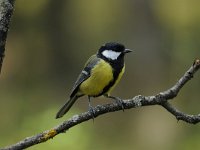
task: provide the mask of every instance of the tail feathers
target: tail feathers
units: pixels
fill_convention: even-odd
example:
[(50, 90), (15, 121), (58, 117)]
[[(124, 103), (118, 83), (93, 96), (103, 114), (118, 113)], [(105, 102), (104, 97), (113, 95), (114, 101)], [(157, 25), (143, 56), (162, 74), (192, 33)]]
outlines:
[(75, 102), (76, 101), (78, 97), (74, 96), (75, 97), (70, 98), (60, 109), (56, 115), (56, 119), (59, 118), (60, 118), (69, 111), (69, 110)]

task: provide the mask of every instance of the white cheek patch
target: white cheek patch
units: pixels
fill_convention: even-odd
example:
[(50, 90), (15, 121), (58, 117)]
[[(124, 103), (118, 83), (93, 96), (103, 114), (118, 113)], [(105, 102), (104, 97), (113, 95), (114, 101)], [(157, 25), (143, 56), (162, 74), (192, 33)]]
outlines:
[(102, 53), (102, 55), (109, 59), (116, 60), (119, 56), (121, 53), (122, 52), (117, 52), (110, 50), (104, 50)]

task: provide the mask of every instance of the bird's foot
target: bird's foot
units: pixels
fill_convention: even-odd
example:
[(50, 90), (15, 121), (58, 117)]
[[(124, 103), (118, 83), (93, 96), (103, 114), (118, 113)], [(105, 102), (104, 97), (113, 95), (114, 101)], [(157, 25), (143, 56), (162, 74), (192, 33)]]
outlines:
[(116, 103), (121, 106), (121, 107), (124, 113), (124, 104), (123, 100), (118, 97), (111, 96), (109, 95), (105, 95), (105, 97), (110, 98), (114, 100), (115, 100)]
[(122, 107), (122, 109), (124, 113), (124, 104), (123, 100), (118, 97), (114, 97), (113, 99), (115, 100), (118, 105), (120, 105), (121, 109)]
[(88, 109), (89, 113), (92, 115), (93, 123), (94, 121), (95, 115), (93, 107), (90, 105), (89, 106), (89, 111)]

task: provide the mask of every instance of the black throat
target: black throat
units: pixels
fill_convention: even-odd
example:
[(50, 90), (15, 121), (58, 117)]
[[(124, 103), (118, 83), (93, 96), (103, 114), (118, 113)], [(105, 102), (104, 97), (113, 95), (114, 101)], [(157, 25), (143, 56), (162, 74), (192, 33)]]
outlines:
[(97, 57), (103, 59), (104, 60), (111, 65), (113, 69), (114, 77), (115, 79), (115, 73), (118, 78), (118, 75), (121, 71), (124, 65), (124, 55), (119, 56), (117, 59), (113, 60), (108, 58), (101, 54), (97, 54)]

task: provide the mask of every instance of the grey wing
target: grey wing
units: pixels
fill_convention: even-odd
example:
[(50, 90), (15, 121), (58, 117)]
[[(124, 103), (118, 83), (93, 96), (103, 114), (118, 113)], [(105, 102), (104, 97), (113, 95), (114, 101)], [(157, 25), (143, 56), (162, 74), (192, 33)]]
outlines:
[(72, 91), (70, 95), (70, 97), (74, 97), (76, 94), (81, 83), (83, 82), (90, 77), (91, 70), (93, 67), (95, 65), (99, 62), (100, 58), (99, 58), (95, 55), (94, 55), (90, 57), (86, 63), (84, 67), (84, 68), (79, 76), (76, 81), (72, 89)]

